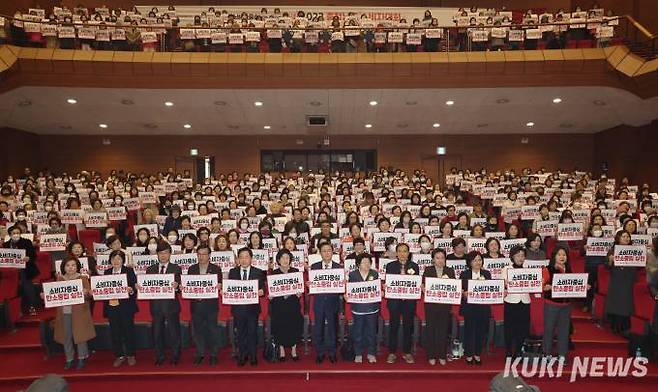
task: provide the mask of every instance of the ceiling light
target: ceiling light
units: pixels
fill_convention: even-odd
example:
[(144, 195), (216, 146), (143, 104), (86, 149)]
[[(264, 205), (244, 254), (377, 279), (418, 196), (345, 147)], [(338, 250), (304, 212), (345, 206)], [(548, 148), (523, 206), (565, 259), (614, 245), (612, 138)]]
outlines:
[(259, 107), (263, 106), (263, 102), (259, 101), (255, 101), (254, 104), (254, 106)]
[(226, 106), (227, 104), (227, 102), (225, 101), (216, 101), (213, 103), (217, 106)]
[(182, 126), (186, 129), (190, 129), (192, 127), (191, 124), (185, 124)]
[(318, 101), (312, 101), (309, 103), (312, 107), (313, 106), (317, 107), (322, 105), (322, 103)]
[(369, 102), (370, 106), (375, 106), (379, 103), (378, 102), (373, 100), (374, 101), (371, 101)]
[(372, 128), (372, 124), (365, 124), (365, 128)]
[(266, 130), (270, 130), (271, 128), (271, 126), (269, 125), (265, 125), (263, 128)]
[(446, 100), (446, 105), (450, 106), (454, 105), (455, 102), (452, 100), (448, 100), (447, 102)]
[(174, 103), (169, 101), (167, 101), (163, 104), (165, 104), (165, 106), (170, 107), (174, 106)]
[(432, 126), (435, 128), (439, 128), (440, 126), (440, 124), (438, 123), (434, 123)]
[(525, 126), (530, 127), (532, 127), (536, 124), (533, 122), (529, 122), (525, 124), (527, 125)]
[(190, 155), (193, 156), (198, 156), (198, 149), (194, 148), (193, 148), (191, 149), (190, 150)]
[(496, 102), (499, 104), (504, 104), (509, 103), (509, 99), (505, 98), (501, 98), (496, 100)]
[(558, 97), (557, 97), (553, 99), (553, 103), (556, 104), (558, 104), (562, 102), (562, 99)]
[(133, 105), (134, 103), (134, 101), (129, 99), (122, 99), (121, 102), (122, 104), (127, 105)]
[(67, 103), (72, 104), (76, 104), (77, 102), (77, 100), (73, 98), (69, 98), (68, 100), (67, 98)]
[(102, 123), (98, 125), (100, 126), (99, 127), (104, 129), (108, 128), (108, 125), (103, 123)]
[(407, 100), (406, 105), (411, 106), (417, 105), (417, 101), (408, 101)]

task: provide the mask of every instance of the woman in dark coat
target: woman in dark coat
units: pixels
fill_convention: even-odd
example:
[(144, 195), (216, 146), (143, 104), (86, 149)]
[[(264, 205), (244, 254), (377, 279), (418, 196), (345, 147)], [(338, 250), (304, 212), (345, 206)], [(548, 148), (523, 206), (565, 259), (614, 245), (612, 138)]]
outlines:
[(630, 233), (625, 230), (621, 230), (615, 236), (615, 244), (608, 254), (608, 266), (610, 273), (609, 287), (614, 291), (614, 295), (610, 295), (606, 296), (605, 310), (610, 320), (613, 332), (618, 333), (623, 333), (630, 328), (630, 317), (634, 311), (633, 288), (636, 280), (637, 270), (635, 267), (623, 267), (615, 266), (613, 254), (615, 245), (631, 245), (632, 242)]
[[(441, 365), (445, 365), (447, 357), (448, 337), (448, 330), (451, 318), (451, 305), (447, 304), (431, 303), (424, 303), (427, 323), (428, 338), (427, 347), (427, 353), (430, 365), (435, 365), (437, 357)], [(455, 279), (455, 273), (453, 269), (446, 266), (446, 253), (444, 249), (437, 248), (432, 251), (432, 257), (434, 264), (424, 269), (423, 277), (444, 278)]]
[[(464, 346), (466, 363), (470, 365), (474, 364), (481, 365), (481, 360), (480, 356), (487, 337), (488, 327), (491, 312), (490, 305), (478, 304), (471, 304), (467, 302), (468, 294), (464, 293), (460, 311), (464, 319)], [(483, 269), (483, 259), (479, 252), (473, 251), (466, 254), (466, 259), (467, 269), (462, 272), (460, 276), (464, 292), (468, 292), (468, 280), (491, 280), (491, 273), (487, 270)]]
[[(299, 358), (297, 351), (297, 344), (302, 337), (303, 323), (303, 317), (301, 312), (300, 295), (291, 295), (276, 297), (271, 297), (270, 302), (271, 327), (275, 343), (280, 346), (279, 361), (285, 361), (285, 348), (291, 348), (291, 358), (296, 362)], [(281, 249), (276, 256), (276, 260), (279, 267), (273, 270), (271, 274), (273, 275), (299, 272), (299, 270), (291, 266), (292, 254), (286, 249)]]

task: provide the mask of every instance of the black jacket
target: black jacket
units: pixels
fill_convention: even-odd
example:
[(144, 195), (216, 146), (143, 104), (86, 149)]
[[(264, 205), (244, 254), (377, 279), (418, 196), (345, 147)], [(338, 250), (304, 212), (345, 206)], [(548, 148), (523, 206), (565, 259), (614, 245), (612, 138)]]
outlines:
[(3, 243), (3, 248), (18, 249), (24, 249), (29, 260), (26, 264), (26, 273), (28, 279), (32, 279), (40, 274), (39, 268), (36, 263), (36, 250), (33, 244), (30, 240), (24, 238), (20, 238), (15, 244), (10, 240)]
[[(208, 310), (215, 310), (219, 308), (219, 300), (214, 298), (210, 299), (197, 299), (191, 301), (191, 311), (194, 312), (201, 309)], [(207, 268), (206, 275), (214, 274), (218, 275), (218, 283), (222, 283), (222, 272), (220, 267), (210, 262)], [(189, 267), (187, 274), (190, 275), (200, 275), (200, 269), (198, 263)]]
[[(335, 293), (329, 293), (325, 294), (314, 294), (314, 307), (325, 306), (329, 309), (333, 310), (338, 311), (340, 303), (341, 294)], [(323, 262), (322, 261), (312, 264), (310, 268), (313, 270), (318, 270), (323, 269)], [(331, 269), (342, 269), (341, 265), (332, 261)]]
[[(127, 316), (133, 316), (138, 310), (136, 299), (137, 297), (136, 283), (137, 281), (136, 276), (132, 268), (122, 266), (121, 271), (122, 274), (126, 274), (127, 282), (128, 286), (132, 288), (133, 292), (128, 299), (120, 299), (118, 307), (113, 307), (120, 311), (123, 314)], [(110, 301), (103, 301), (103, 315), (107, 318), (112, 307), (109, 304)], [(112, 268), (111, 268), (104, 271), (104, 275), (112, 275)]]
[[(150, 311), (152, 315), (180, 313), (180, 303), (177, 295), (174, 299), (166, 299), (150, 300)], [(180, 276), (182, 272), (180, 267), (176, 264), (169, 262), (165, 271), (166, 274), (175, 274), (175, 281), (180, 284)], [(160, 266), (159, 262), (148, 267), (145, 274), (159, 274)]]
[[(260, 303), (256, 304), (244, 305), (232, 305), (231, 308), (232, 315), (235, 317), (244, 316), (250, 313), (253, 314), (260, 314)], [(258, 280), (258, 286), (259, 290), (265, 290), (265, 285), (266, 277), (265, 273), (257, 267), (251, 266), (249, 269), (249, 273), (248, 280)], [(228, 275), (228, 279), (235, 280), (241, 280), (241, 267), (238, 266), (231, 269)]]

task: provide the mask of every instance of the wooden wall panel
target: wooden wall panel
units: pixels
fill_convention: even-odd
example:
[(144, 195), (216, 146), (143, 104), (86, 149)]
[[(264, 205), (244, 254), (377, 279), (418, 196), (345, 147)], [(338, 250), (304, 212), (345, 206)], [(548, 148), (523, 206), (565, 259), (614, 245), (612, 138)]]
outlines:
[(635, 184), (647, 182), (653, 186), (653, 191), (658, 183), (658, 155), (655, 150), (658, 143), (658, 121), (654, 121), (652, 124), (642, 127), (621, 126), (598, 133), (595, 138), (595, 170), (598, 174), (603, 164), (607, 163), (610, 177), (620, 178), (626, 175)]
[(9, 175), (18, 175), (23, 173), (24, 168), (29, 167), (34, 169), (41, 167), (40, 152), (39, 148), (40, 144), (39, 136), (34, 134), (9, 128), (0, 128), (0, 144), (3, 152), (0, 156), (0, 178), (4, 179)]
[[(74, 171), (94, 169), (106, 173), (112, 169), (153, 172), (173, 167), (176, 156), (188, 156), (190, 148), (198, 148), (200, 155), (215, 156), (216, 171), (258, 172), (260, 165), (260, 151), (266, 149), (315, 149), (322, 137), (314, 136), (161, 136), (110, 136), (111, 146), (102, 145), (102, 137), (90, 136), (40, 136), (41, 160), (44, 166), (56, 171)], [(409, 171), (421, 167), (423, 159), (434, 156), (438, 146), (446, 146), (449, 156), (459, 158), (465, 168), (487, 167), (492, 169), (534, 167), (592, 170), (594, 158), (594, 135), (531, 135), (528, 144), (521, 144), (521, 135), (441, 135), (386, 136), (382, 135), (360, 136), (330, 136), (331, 149), (353, 148), (358, 149), (376, 149), (378, 153), (378, 165), (395, 166)], [(303, 144), (297, 144), (297, 140), (302, 140)]]

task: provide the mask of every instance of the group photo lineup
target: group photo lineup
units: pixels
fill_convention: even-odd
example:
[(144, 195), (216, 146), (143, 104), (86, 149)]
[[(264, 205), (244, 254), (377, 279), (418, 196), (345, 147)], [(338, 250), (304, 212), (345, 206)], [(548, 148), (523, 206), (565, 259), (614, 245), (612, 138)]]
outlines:
[(166, 4), (143, 0), (5, 0), (0, 5), (0, 371), (0, 391), (43, 392), (180, 390), (406, 392), (411, 389), (444, 389), (452, 392), (645, 391), (658, 386), (658, 4), (655, 0), (277, 0), (177, 0)]

